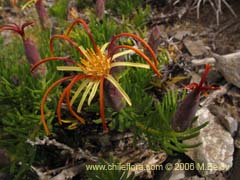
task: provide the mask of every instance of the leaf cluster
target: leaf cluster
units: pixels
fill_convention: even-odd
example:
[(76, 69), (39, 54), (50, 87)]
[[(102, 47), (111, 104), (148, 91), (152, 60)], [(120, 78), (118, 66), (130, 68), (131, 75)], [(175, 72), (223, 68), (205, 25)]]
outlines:
[(193, 138), (199, 134), (199, 130), (207, 125), (207, 122), (195, 128), (189, 129), (183, 132), (176, 132), (172, 129), (171, 125), (171, 121), (174, 114), (177, 108), (178, 103), (182, 100), (186, 93), (184, 90), (181, 94), (176, 91), (172, 90), (167, 91), (161, 99), (153, 98), (154, 97), (151, 91), (147, 91), (149, 88), (152, 77), (151, 72), (140, 69), (132, 69), (134, 70), (129, 70), (128, 75), (120, 79), (121, 83), (128, 93), (132, 99), (133, 106), (129, 107), (126, 107), (119, 112), (118, 113), (114, 112), (112, 114), (112, 120), (109, 126), (113, 129), (116, 129), (121, 132), (125, 131), (125, 130), (130, 128), (135, 130), (135, 134), (142, 137), (146, 137), (151, 148), (156, 150), (160, 148), (164, 149), (168, 154), (172, 154), (176, 152), (183, 153), (189, 148), (197, 147), (199, 143), (192, 145), (183, 144), (182, 140)]
[[(6, 149), (11, 162), (10, 167), (6, 171), (10, 169), (10, 174), (16, 179), (20, 179), (29, 169), (31, 165), (35, 160), (36, 148), (29, 145), (25, 142), (29, 138), (33, 138), (44, 135), (44, 133), (40, 125), (40, 105), (43, 94), (48, 86), (57, 78), (55, 73), (49, 73), (46, 79), (44, 78), (40, 79), (33, 77), (30, 71), (30, 66), (27, 61), (25, 56), (22, 42), (17, 38), (14, 42), (4, 46), (2, 42), (0, 45), (1, 50), (0, 55), (0, 97), (0, 149)], [(56, 95), (59, 95), (58, 90), (55, 90), (55, 96), (54, 94), (50, 97), (49, 106), (56, 107)], [(53, 114), (49, 113), (49, 126), (54, 117)], [(48, 70), (53, 72), (50, 65)], [(46, 47), (49, 44), (40, 44)], [(47, 40), (42, 40), (43, 42)]]
[[(181, 101), (184, 96), (184, 94), (181, 95), (175, 91), (170, 90), (166, 93), (161, 101), (155, 104), (155, 110), (150, 113), (147, 121), (143, 122), (136, 122), (136, 127), (147, 137), (149, 145), (156, 150), (158, 148), (157, 144), (158, 145), (165, 150), (168, 154), (172, 154), (176, 152), (181, 153), (186, 152), (188, 148), (192, 148), (196, 147), (201, 144), (200, 142), (193, 145), (184, 144), (183, 140), (190, 139), (199, 135), (199, 130), (206, 126), (207, 122), (195, 128), (192, 128), (182, 132), (176, 132), (172, 129), (171, 122), (173, 116), (176, 110), (178, 102)], [(196, 117), (193, 121), (197, 119)]]

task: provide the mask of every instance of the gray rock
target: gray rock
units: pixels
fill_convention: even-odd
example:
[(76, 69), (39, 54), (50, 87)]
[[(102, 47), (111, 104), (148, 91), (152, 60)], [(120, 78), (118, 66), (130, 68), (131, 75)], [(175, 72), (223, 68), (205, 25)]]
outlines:
[(237, 113), (236, 110), (234, 110), (236, 109), (229, 105), (227, 106), (226, 104), (224, 107), (220, 107), (215, 105), (211, 105), (208, 107), (211, 112), (212, 113), (216, 116), (220, 123), (226, 130), (230, 132), (232, 136), (236, 136), (235, 135), (238, 129), (238, 119), (236, 115), (235, 114)]
[(196, 56), (195, 57), (204, 55), (207, 51), (204, 44), (201, 40), (194, 41), (190, 40), (184, 40), (184, 45), (192, 56)]
[(166, 31), (166, 29), (164, 25), (160, 25), (159, 28), (161, 33), (160, 34), (161, 37), (166, 40), (170, 37), (169, 36)]
[(180, 41), (184, 39), (183, 38), (191, 34), (190, 31), (185, 31), (181, 30), (183, 31), (177, 31), (177, 32), (174, 36), (174, 38)]
[(212, 54), (216, 61), (215, 65), (217, 70), (222, 74), (226, 81), (229, 81), (227, 82), (231, 83), (239, 88), (240, 88), (240, 70), (239, 72), (240, 64), (240, 60), (239, 56), (232, 56), (230, 59), (230, 57), (227, 59), (224, 57), (220, 55), (213, 53)]
[(171, 175), (169, 179), (170, 180), (179, 180), (185, 178), (185, 171), (183, 170), (173, 170)]
[(193, 177), (188, 177), (181, 180), (205, 180), (205, 178), (204, 177), (192, 176)]
[(210, 121), (207, 127), (203, 128), (200, 132), (199, 136), (192, 139), (187, 140), (183, 143), (191, 144), (195, 144), (200, 141), (202, 144), (195, 148), (191, 149), (186, 153), (196, 164), (196, 168), (201, 175), (205, 176), (211, 174), (213, 174), (218, 171), (225, 171), (229, 170), (232, 166), (234, 148), (234, 144), (233, 139), (230, 134), (230, 133), (225, 130), (220, 124), (216, 122), (217, 120), (215, 116), (211, 114), (207, 108), (202, 108), (195, 113), (198, 117), (197, 121), (195, 122), (193, 126), (198, 126), (207, 121)]

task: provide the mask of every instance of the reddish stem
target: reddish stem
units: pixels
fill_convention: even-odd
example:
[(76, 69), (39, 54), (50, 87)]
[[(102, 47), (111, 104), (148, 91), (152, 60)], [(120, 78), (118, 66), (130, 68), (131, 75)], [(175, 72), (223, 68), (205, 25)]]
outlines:
[(202, 76), (201, 80), (196, 89), (196, 90), (200, 91), (204, 88), (203, 85), (206, 80), (208, 73), (211, 67), (210, 64), (206, 64), (205, 70)]
[(32, 72), (40, 65), (46, 62), (51, 61), (55, 61), (59, 60), (60, 61), (64, 61), (69, 62), (77, 66), (79, 66), (79, 64), (78, 64), (74, 61), (68, 58), (64, 57), (51, 57), (43, 59), (32, 66), (31, 71)]
[(67, 76), (69, 77), (65, 77), (58, 80), (51, 85), (47, 90), (44, 95), (42, 99), (41, 106), (41, 121), (43, 124), (46, 134), (49, 135), (51, 134), (47, 125), (44, 112), (44, 106), (47, 99), (48, 95), (52, 90), (55, 87), (64, 81), (65, 81), (69, 79), (73, 78), (73, 76)]
[(53, 44), (53, 40), (57, 38), (65, 40), (71, 45), (75, 47), (74, 48), (80, 52), (80, 54), (86, 58), (87, 58), (79, 47), (77, 43), (76, 43), (66, 36), (64, 35), (53, 35), (50, 40), (50, 51), (53, 56), (54, 51)]
[(159, 78), (161, 75), (158, 70), (157, 68), (151, 61), (143, 52), (138, 49), (133, 47), (134, 46), (124, 45), (119, 45), (117, 46), (110, 52), (114, 54), (116, 52), (120, 49), (124, 48), (126, 49), (130, 49), (132, 50), (140, 56), (149, 64), (152, 69), (157, 75)]
[(155, 66), (157, 66), (157, 59), (156, 55), (152, 49), (145, 40), (144, 40), (138, 36), (134, 34), (128, 33), (121, 33), (113, 37), (109, 45), (108, 49), (110, 53), (110, 55), (114, 56), (112, 55), (114, 54), (110, 51), (112, 51), (112, 47), (114, 47), (114, 44), (116, 40), (122, 37), (131, 37), (136, 40), (137, 40), (149, 51), (153, 58)]
[(94, 48), (95, 52), (98, 52), (99, 50), (97, 46), (91, 33), (90, 29), (84, 20), (79, 18), (80, 19), (76, 19), (71, 25), (68, 29), (66, 33), (66, 36), (70, 36), (69, 35), (73, 28), (76, 24), (81, 24), (83, 26), (87, 33), (91, 41)]
[(100, 82), (100, 93), (99, 97), (100, 107), (100, 114), (102, 122), (102, 125), (104, 132), (108, 132), (109, 131), (107, 126), (106, 123), (105, 117), (104, 106), (104, 77), (101, 77)]
[(85, 120), (81, 117), (73, 110), (71, 105), (70, 102), (70, 93), (72, 88), (75, 83), (84, 78), (87, 78), (88, 76), (84, 74), (79, 74), (81, 75), (76, 75), (69, 85), (65, 88), (67, 88), (66, 93), (66, 100), (68, 107), (69, 110), (72, 115), (78, 120), (82, 123), (84, 124), (85, 122)]

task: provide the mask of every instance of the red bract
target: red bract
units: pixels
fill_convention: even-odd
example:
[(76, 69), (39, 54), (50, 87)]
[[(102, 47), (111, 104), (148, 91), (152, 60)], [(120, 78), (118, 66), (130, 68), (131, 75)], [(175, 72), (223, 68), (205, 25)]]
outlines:
[(22, 26), (18, 26), (18, 25), (14, 23), (10, 23), (6, 25), (0, 26), (0, 32), (6, 30), (10, 30), (17, 33), (21, 36), (24, 41), (25, 37), (25, 34), (24, 29), (28, 26), (32, 25), (34, 23), (32, 22), (28, 22), (24, 23)]
[[(104, 105), (104, 82), (107, 80), (114, 86), (128, 104), (131, 105), (131, 101), (126, 92), (124, 91), (119, 83), (110, 73), (113, 68), (121, 66), (135, 67), (151, 69), (160, 77), (157, 67), (157, 61), (156, 56), (148, 44), (141, 38), (133, 34), (127, 33), (122, 33), (114, 36), (110, 42), (105, 44), (100, 47), (96, 44), (89, 28), (85, 21), (81, 19), (77, 19), (70, 26), (65, 35), (53, 35), (50, 41), (50, 50), (53, 57), (44, 59), (33, 66), (32, 71), (41, 64), (50, 61), (60, 60), (69, 62), (75, 66), (58, 66), (57, 69), (61, 71), (75, 71), (80, 73), (60, 79), (51, 85), (43, 97), (41, 105), (41, 119), (48, 136), (50, 133), (44, 115), (44, 106), (48, 95), (53, 88), (64, 81), (69, 80), (70, 82), (64, 89), (58, 102), (57, 112), (59, 124), (62, 124), (61, 113), (61, 104), (65, 98), (70, 113), (82, 124), (86, 121), (77, 114), (81, 112), (84, 103), (88, 97), (87, 105), (90, 105), (99, 88), (100, 118), (101, 116), (103, 130), (106, 132), (108, 131), (105, 118)], [(54, 57), (54, 50), (53, 41), (56, 39), (60, 39), (64, 40), (75, 48), (81, 54), (80, 62), (76, 62), (66, 57)], [(68, 37), (73, 28), (76, 24), (82, 24), (92, 43), (93, 48), (85, 49)], [(123, 37), (130, 37), (138, 41), (149, 51), (153, 61), (141, 50), (129, 45), (116, 45), (116, 41)], [(141, 57), (147, 62), (147, 64), (128, 62), (115, 62), (114, 60), (127, 54), (130, 54), (135, 53)], [(77, 108), (77, 112), (74, 111), (72, 107), (77, 98), (81, 93), (82, 97)], [(71, 98), (70, 98), (73, 87), (77, 84), (78, 81), (80, 84)], [(120, 51), (124, 49), (128, 50)]]
[(176, 111), (172, 120), (172, 128), (176, 131), (183, 131), (187, 129), (190, 125), (192, 121), (195, 116), (199, 103), (200, 99), (200, 95), (201, 93), (205, 93), (208, 90), (214, 90), (219, 88), (212, 86), (208, 86), (204, 85), (204, 83), (206, 80), (207, 75), (210, 69), (210, 65), (208, 64), (207, 63), (205, 70), (205, 71), (202, 76), (200, 83), (192, 83), (187, 86), (188, 89), (193, 89), (183, 100), (178, 107)]
[[(5, 30), (9, 30), (14, 32), (20, 35), (23, 41), (24, 48), (25, 54), (30, 65), (32, 65), (38, 62), (41, 58), (39, 53), (35, 44), (30, 38), (26, 38), (24, 29), (29, 26), (33, 24), (33, 22), (27, 22), (20, 26), (14, 23), (10, 23), (6, 25), (1, 26), (0, 28), (0, 32)], [(42, 66), (38, 68), (38, 72), (37, 72), (34, 74), (36, 77), (40, 75), (43, 76), (46, 74), (46, 67), (44, 66)]]

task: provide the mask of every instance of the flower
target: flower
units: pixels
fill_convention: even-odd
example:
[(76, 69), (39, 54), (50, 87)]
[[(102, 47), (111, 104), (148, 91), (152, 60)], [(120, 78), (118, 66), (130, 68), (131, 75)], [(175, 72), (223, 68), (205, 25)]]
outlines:
[[(109, 81), (121, 94), (129, 105), (131, 106), (132, 104), (130, 99), (119, 83), (110, 73), (111, 69), (115, 67), (122, 66), (145, 68), (149, 69), (150, 67), (159, 77), (160, 74), (157, 68), (157, 61), (156, 56), (150, 46), (141, 38), (136, 35), (128, 33), (122, 33), (114, 36), (110, 42), (105, 44), (100, 48), (95, 42), (88, 26), (84, 20), (80, 19), (76, 19), (70, 26), (65, 35), (53, 35), (50, 40), (50, 50), (53, 56), (42, 60), (33, 66), (31, 70), (32, 71), (41, 64), (50, 61), (59, 60), (69, 62), (75, 66), (57, 66), (57, 70), (62, 71), (75, 71), (80, 73), (78, 74), (61, 78), (50, 86), (44, 94), (41, 105), (41, 120), (48, 136), (50, 132), (47, 126), (44, 114), (44, 105), (48, 95), (54, 87), (67, 80), (71, 80), (69, 84), (65, 88), (62, 93), (58, 102), (57, 113), (59, 123), (61, 124), (61, 105), (65, 97), (68, 108), (71, 114), (82, 123), (86, 121), (77, 114), (81, 112), (83, 105), (88, 95), (88, 105), (90, 105), (99, 88), (100, 115), (102, 122), (103, 131), (107, 132), (108, 130), (106, 123), (104, 109), (104, 81)], [(53, 57), (54, 51), (53, 43), (55, 39), (60, 39), (64, 40), (74, 47), (81, 55), (80, 62), (78, 63), (66, 57)], [(69, 35), (76, 24), (81, 24), (87, 33), (94, 48), (85, 49), (72, 40)], [(130, 37), (140, 42), (150, 53), (153, 59), (153, 62), (139, 49), (135, 47), (127, 45), (116, 45), (116, 41), (122, 37)], [(114, 62), (114, 59), (134, 52), (142, 57), (148, 64), (128, 62)], [(73, 110), (72, 106), (82, 91), (83, 93), (77, 109), (77, 113)], [(81, 83), (70, 100), (71, 90), (75, 84), (81, 80)], [(122, 49), (126, 50), (118, 52)]]

